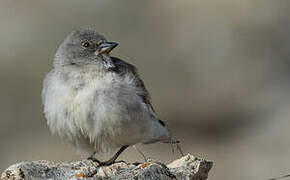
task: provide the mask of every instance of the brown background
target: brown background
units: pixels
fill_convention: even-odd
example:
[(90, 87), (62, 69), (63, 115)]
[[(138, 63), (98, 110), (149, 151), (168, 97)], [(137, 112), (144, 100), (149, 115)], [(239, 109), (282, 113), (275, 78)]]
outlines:
[[(4, 0), (0, 2), (0, 119), (0, 172), (11, 164), (21, 161), (42, 159), (67, 161), (80, 159), (73, 147), (50, 135), (43, 116), (40, 93), (44, 75), (51, 67), (53, 56), (58, 46), (69, 32), (80, 27), (92, 27), (102, 33), (110, 40), (116, 41), (121, 44), (113, 51), (113, 55), (123, 58), (137, 66), (152, 95), (154, 106), (160, 118), (167, 122), (175, 136), (182, 140), (183, 151), (213, 160), (215, 164), (208, 179), (265, 179), (290, 173), (289, 109), (290, 105), (289, 97), (290, 91), (289, 81), (290, 33), (290, 2), (277, 0), (221, 0), (217, 1), (177, 0), (118, 1), (108, 0), (52, 0), (48, 1), (28, 0), (24, 1)], [(137, 146), (148, 156), (167, 162), (179, 156), (172, 153), (170, 145), (156, 144), (147, 146), (141, 145)], [(123, 154), (121, 158), (131, 161), (142, 160), (139, 154), (132, 148)]]

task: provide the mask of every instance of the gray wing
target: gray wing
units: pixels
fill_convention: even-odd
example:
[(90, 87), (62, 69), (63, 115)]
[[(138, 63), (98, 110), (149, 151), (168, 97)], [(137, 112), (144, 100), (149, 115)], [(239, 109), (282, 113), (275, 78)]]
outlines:
[(126, 74), (131, 73), (134, 77), (136, 81), (136, 86), (142, 91), (138, 92), (137, 91), (137, 95), (141, 97), (144, 103), (148, 105), (152, 110), (154, 113), (155, 111), (150, 101), (150, 95), (146, 88), (144, 83), (141, 78), (140, 78), (138, 73), (136, 67), (120, 59), (115, 57), (111, 57), (112, 60), (115, 66), (116, 67), (109, 69), (112, 71), (113, 71), (121, 76), (123, 76)]

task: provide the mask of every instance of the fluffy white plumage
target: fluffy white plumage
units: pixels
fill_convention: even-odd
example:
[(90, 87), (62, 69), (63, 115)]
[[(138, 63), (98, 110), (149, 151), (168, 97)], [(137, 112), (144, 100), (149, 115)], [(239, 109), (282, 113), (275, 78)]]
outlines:
[(158, 141), (168, 141), (169, 135), (166, 129), (161, 125), (153, 112), (138, 94), (142, 89), (136, 87), (136, 82), (134, 77), (130, 74), (121, 77), (114, 73), (108, 72), (104, 73), (91, 67), (82, 68), (80, 67), (66, 66), (53, 69), (45, 78), (43, 92), (44, 113), (51, 131), (68, 140), (78, 147), (81, 150), (91, 153), (95, 151), (100, 152), (107, 152), (125, 145), (132, 145), (140, 142), (147, 143)]
[[(126, 65), (126, 69), (122, 75), (113, 71), (109, 71), (97, 61), (93, 63), (85, 63), (76, 65), (75, 62), (80, 63), (77, 59), (73, 63), (69, 64), (71, 56), (67, 55), (65, 51), (71, 51), (70, 47), (66, 44), (79, 43), (75, 38), (72, 42), (70, 39), (74, 37), (76, 33), (72, 33), (60, 47), (56, 56), (54, 68), (46, 75), (43, 85), (42, 97), (44, 108), (44, 113), (51, 131), (75, 145), (80, 152), (86, 152), (89, 154), (96, 152), (100, 153), (109, 152), (123, 146), (133, 145), (137, 143), (151, 143), (159, 141), (170, 142), (170, 135), (166, 129), (157, 118), (150, 103), (144, 102), (144, 97), (150, 96), (144, 86), (140, 86), (140, 80), (135, 70), (122, 60), (117, 61), (122, 65)], [(114, 66), (120, 66), (117, 62)]]

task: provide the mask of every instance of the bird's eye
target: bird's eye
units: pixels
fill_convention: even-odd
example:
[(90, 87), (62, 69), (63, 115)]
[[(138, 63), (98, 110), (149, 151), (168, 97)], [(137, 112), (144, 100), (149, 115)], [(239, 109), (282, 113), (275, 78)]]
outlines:
[(82, 46), (86, 48), (90, 46), (90, 42), (86, 41), (87, 42), (83, 42), (82, 45)]

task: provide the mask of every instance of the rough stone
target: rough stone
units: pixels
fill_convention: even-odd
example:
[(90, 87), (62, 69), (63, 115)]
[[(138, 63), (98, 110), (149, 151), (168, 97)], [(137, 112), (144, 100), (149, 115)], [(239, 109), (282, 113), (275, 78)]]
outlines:
[(138, 180), (156, 179), (165, 180), (177, 179), (194, 180), (206, 180), (209, 172), (213, 165), (213, 162), (204, 159), (198, 158), (189, 154), (166, 165), (160, 162), (151, 160), (142, 164), (128, 164), (124, 162), (119, 162), (107, 167), (98, 167), (98, 165), (89, 160), (85, 160), (73, 162), (64, 162), (58, 163), (44, 160), (28, 162), (23, 162), (12, 165), (3, 172), (1, 178), (3, 180), (20, 180), (24, 179), (27, 180), (56, 179), (54, 180), (70, 179), (74, 180), (81, 179), (89, 179), (102, 180), (117, 179), (127, 180), (131, 179)]

